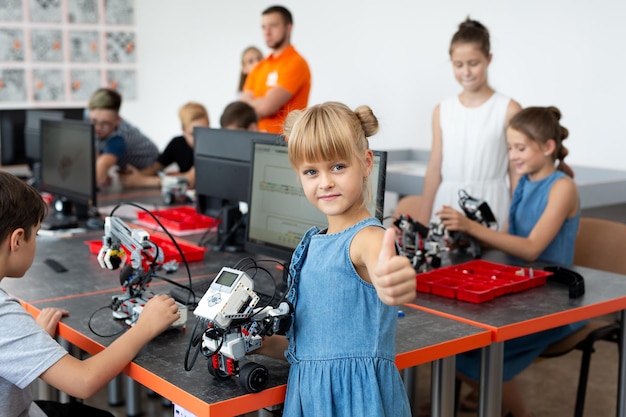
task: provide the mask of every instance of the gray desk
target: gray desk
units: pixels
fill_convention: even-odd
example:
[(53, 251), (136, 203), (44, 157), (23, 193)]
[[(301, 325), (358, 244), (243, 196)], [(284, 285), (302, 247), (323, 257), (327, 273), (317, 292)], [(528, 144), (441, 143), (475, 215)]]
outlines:
[[(3, 288), (26, 302), (31, 310), (50, 306), (67, 308), (71, 315), (63, 319), (60, 329), (60, 336), (92, 355), (111, 343), (116, 338), (96, 336), (89, 328), (89, 318), (94, 315), (91, 325), (101, 335), (113, 334), (123, 329), (118, 321), (114, 320), (109, 309), (97, 310), (110, 304), (111, 297), (120, 293), (117, 271), (102, 270), (84, 241), (101, 237), (101, 232), (92, 232), (87, 235), (61, 239), (39, 238), (37, 251), (33, 265), (24, 278), (3, 280)], [(256, 355), (254, 359), (267, 366), (270, 373), (270, 381), (267, 389), (257, 394), (244, 394), (236, 379), (214, 380), (208, 373), (205, 359), (201, 355), (190, 373), (184, 370), (183, 363), (189, 336), (195, 316), (190, 314), (186, 333), (176, 329), (168, 331), (146, 346), (124, 373), (143, 385), (197, 415), (238, 415), (283, 402), (288, 368), (287, 363)], [(420, 364), (435, 361), (433, 400), (434, 415), (453, 417), (454, 354), (486, 346), (491, 342), (491, 334), (488, 330), (430, 313), (404, 307), (405, 317), (399, 318), (396, 344), (398, 353), (396, 362), (400, 369), (410, 368)], [(204, 261), (189, 264), (193, 278), (214, 276), (222, 266), (235, 264), (245, 254), (215, 253), (207, 252)], [(57, 259), (67, 267), (67, 272), (55, 273), (42, 261), (47, 258)], [(166, 292), (170, 285), (155, 279), (150, 288), (155, 292)], [(182, 268), (167, 277), (184, 283), (187, 277)]]
[[(419, 294), (413, 304), (430, 312), (438, 312), (450, 317), (455, 317), (492, 330), (494, 343), (483, 349), (483, 362), (481, 372), (481, 397), (479, 415), (483, 417), (500, 417), (503, 356), (503, 341), (582, 320), (619, 311), (623, 321), (626, 308), (626, 276), (585, 268), (574, 268), (585, 278), (586, 294), (578, 299), (569, 299), (567, 288), (560, 284), (548, 282), (545, 286), (498, 298), (483, 304), (474, 304), (462, 302), (427, 294)], [(617, 413), (619, 417), (626, 417), (626, 397), (624, 381), (626, 381), (626, 346), (622, 344), (619, 364), (618, 403)], [(502, 262), (502, 257), (497, 254), (498, 259), (491, 259), (496, 262)]]

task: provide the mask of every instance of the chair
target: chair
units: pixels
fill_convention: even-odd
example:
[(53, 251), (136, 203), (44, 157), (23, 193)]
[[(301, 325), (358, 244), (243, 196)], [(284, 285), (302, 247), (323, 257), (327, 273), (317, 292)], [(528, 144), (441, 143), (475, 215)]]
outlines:
[[(583, 217), (581, 219), (575, 247), (574, 265), (592, 268), (620, 274), (626, 274), (626, 224), (602, 219)], [(583, 327), (569, 336), (549, 346), (540, 356), (545, 358), (561, 356), (575, 349), (581, 350), (582, 354), (574, 417), (582, 417), (583, 413), (591, 359), (591, 355), (594, 351), (594, 343), (599, 340), (605, 340), (618, 343), (618, 334), (620, 326), (615, 317), (604, 317), (591, 320)]]

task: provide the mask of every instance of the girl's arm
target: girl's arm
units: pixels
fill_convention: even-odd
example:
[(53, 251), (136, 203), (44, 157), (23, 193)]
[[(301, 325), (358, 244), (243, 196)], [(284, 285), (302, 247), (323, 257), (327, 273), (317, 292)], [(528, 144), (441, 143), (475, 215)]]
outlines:
[(166, 329), (180, 317), (177, 306), (171, 297), (164, 295), (157, 295), (148, 302), (139, 317), (137, 323), (103, 351), (85, 360), (80, 360), (68, 354), (63, 357), (39, 376), (47, 383), (72, 396), (80, 398), (89, 398), (121, 372), (130, 363), (143, 347), (147, 343)]
[(423, 184), (422, 199), (419, 216), (416, 220), (425, 225), (429, 225), (433, 209), (438, 210), (439, 207), (434, 208), (433, 206), (436, 193), (441, 182), (442, 148), (442, 135), (439, 116), (440, 106), (438, 105), (434, 110), (432, 118), (432, 132), (433, 136), (429, 160)]
[(578, 194), (576, 186), (573, 180), (567, 177), (557, 180), (551, 188), (545, 210), (531, 231), (528, 237), (520, 237), (490, 229), (468, 218), (459, 212), (447, 206), (438, 212), (447, 230), (464, 232), (487, 244), (492, 247), (527, 261), (534, 261), (552, 241), (567, 218), (573, 217), (578, 212)]
[(416, 273), (407, 257), (397, 255), (395, 242), (396, 232), (392, 227), (384, 231), (377, 227), (367, 227), (358, 233), (353, 240), (350, 249), (350, 257), (358, 273), (364, 280), (373, 284), (381, 301), (389, 305), (401, 305), (414, 300), (416, 296)]
[(258, 349), (250, 353), (256, 354), (260, 354), (277, 359), (286, 360), (284, 352), (288, 347), (288, 342), (285, 336), (279, 335), (272, 335), (264, 338), (261, 348)]

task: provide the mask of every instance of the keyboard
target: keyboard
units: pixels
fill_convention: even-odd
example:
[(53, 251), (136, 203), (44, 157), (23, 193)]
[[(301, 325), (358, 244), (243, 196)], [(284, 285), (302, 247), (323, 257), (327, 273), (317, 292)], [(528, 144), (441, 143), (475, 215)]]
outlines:
[[(176, 286), (170, 290), (170, 295), (178, 302), (185, 305), (195, 305), (200, 301), (214, 280), (214, 278), (202, 278), (204, 279), (193, 280), (191, 287), (195, 296), (195, 301), (192, 294), (187, 288), (184, 288)], [(274, 297), (271, 295), (256, 292), (260, 299), (257, 306), (262, 306), (269, 305), (276, 306), (280, 298), (281, 294), (278, 294)], [(184, 283), (183, 285), (188, 285), (188, 283)]]

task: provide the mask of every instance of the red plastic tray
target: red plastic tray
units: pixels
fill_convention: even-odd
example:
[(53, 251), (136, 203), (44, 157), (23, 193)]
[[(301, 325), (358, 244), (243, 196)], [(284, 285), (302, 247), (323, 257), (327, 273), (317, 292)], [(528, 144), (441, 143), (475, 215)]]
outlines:
[[(219, 224), (219, 220), (214, 218), (197, 213), (194, 207), (188, 206), (182, 206), (170, 208), (150, 211), (163, 225), (169, 232), (182, 231), (189, 231), (209, 229), (215, 227)], [(137, 214), (138, 221), (145, 225), (158, 227), (157, 223), (149, 213), (144, 211), (138, 211)]]
[[(151, 234), (150, 240), (160, 247), (164, 254), (164, 262), (175, 260), (178, 262), (182, 262), (182, 258), (173, 243), (167, 238), (162, 238)], [(206, 248), (177, 240), (177, 242), (184, 255), (187, 262), (203, 261)], [(102, 247), (102, 239), (98, 240), (90, 240), (85, 242), (89, 247), (91, 253), (97, 255)], [(130, 256), (127, 257), (127, 262), (130, 262)], [(127, 249), (125, 248), (126, 252), (128, 253)]]
[(474, 303), (482, 303), (506, 294), (519, 292), (545, 284), (548, 276), (553, 273), (545, 271), (506, 265), (480, 260), (474, 260), (465, 263), (437, 269), (416, 276), (416, 288), (418, 292), (429, 293), (449, 298), (453, 298)]

